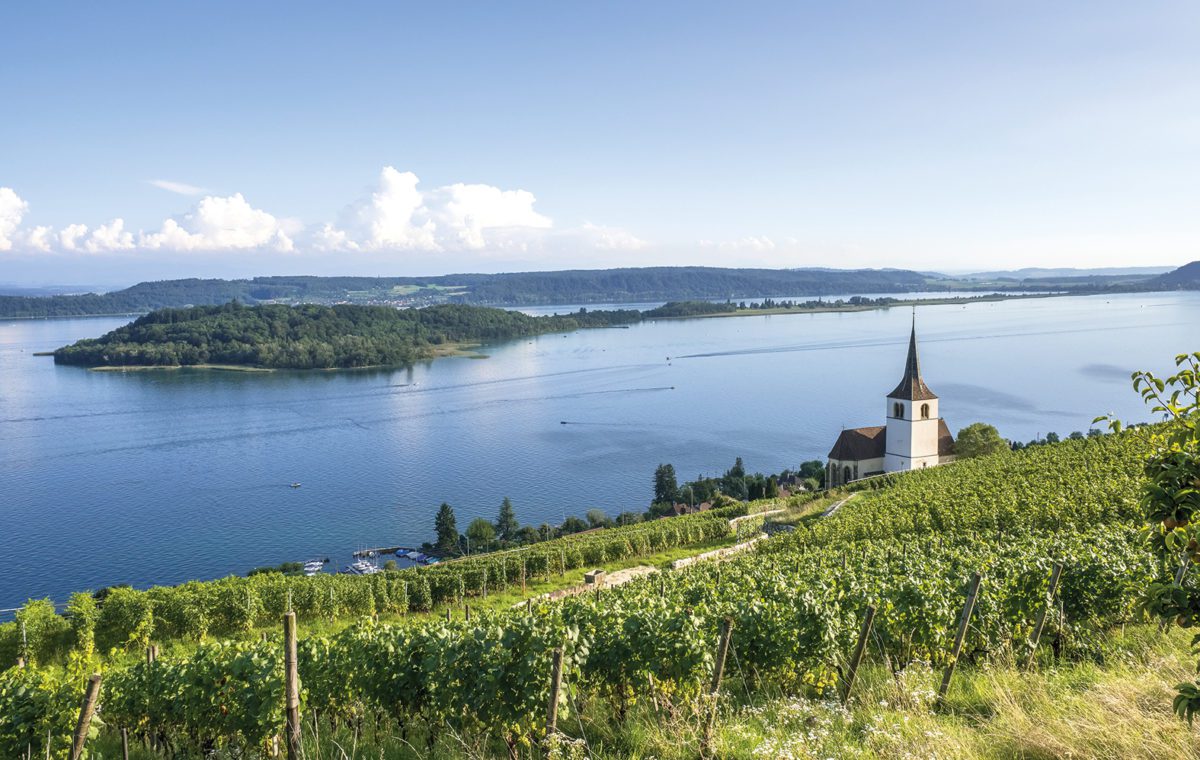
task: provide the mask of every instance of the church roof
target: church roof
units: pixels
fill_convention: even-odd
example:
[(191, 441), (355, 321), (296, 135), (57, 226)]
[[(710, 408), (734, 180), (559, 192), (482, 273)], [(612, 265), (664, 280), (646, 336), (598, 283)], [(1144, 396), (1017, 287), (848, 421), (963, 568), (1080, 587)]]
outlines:
[(829, 458), (844, 461), (854, 461), (881, 458), (885, 455), (886, 426), (875, 426), (844, 430), (840, 434), (829, 454)]
[[(842, 461), (857, 461), (884, 458), (886, 450), (886, 426), (873, 426), (843, 430), (828, 455), (830, 459)], [(947, 457), (954, 455), (954, 439), (944, 419), (938, 419), (938, 457)]]
[(937, 399), (936, 395), (930, 390), (921, 377), (914, 321), (903, 378), (894, 390), (888, 394), (888, 398), (917, 401)]
[(954, 455), (954, 448), (955, 444), (954, 439), (944, 419), (939, 419), (939, 457), (945, 457)]

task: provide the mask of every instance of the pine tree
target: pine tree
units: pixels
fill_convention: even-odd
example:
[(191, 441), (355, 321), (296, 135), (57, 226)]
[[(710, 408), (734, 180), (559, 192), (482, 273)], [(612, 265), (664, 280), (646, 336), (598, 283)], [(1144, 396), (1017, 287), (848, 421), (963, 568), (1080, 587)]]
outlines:
[(503, 541), (510, 541), (515, 539), (516, 535), (520, 528), (519, 522), (516, 517), (512, 504), (509, 498), (505, 497), (501, 505), (496, 525), (496, 533), (498, 538)]
[(654, 503), (674, 503), (678, 497), (678, 488), (675, 470), (672, 464), (660, 464), (655, 472), (654, 495)]
[(437, 537), (436, 546), (441, 552), (453, 552), (458, 547), (459, 535), (456, 524), (456, 519), (452, 507), (447, 503), (442, 503), (435, 519), (435, 528)]

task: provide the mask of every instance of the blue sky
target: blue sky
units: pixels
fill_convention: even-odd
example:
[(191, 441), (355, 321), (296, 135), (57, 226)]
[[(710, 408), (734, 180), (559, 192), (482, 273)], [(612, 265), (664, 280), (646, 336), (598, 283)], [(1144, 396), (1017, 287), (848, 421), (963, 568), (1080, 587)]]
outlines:
[(0, 282), (123, 282), (154, 277), (302, 273), (404, 274), (691, 263), (742, 266), (887, 266), (949, 270), (1044, 266), (1171, 265), (1200, 257), (1200, 5), (1193, 3), (434, 3), (46, 3), (9, 3), (0, 17)]

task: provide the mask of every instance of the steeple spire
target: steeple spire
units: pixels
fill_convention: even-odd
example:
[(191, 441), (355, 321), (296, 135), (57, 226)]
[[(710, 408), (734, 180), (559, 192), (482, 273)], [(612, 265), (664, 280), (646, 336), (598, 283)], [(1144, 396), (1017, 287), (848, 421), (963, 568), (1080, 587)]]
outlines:
[(938, 398), (924, 382), (921, 376), (915, 328), (915, 308), (914, 306), (912, 327), (904, 374), (898, 386), (889, 394), (888, 398), (908, 400), (928, 400)]

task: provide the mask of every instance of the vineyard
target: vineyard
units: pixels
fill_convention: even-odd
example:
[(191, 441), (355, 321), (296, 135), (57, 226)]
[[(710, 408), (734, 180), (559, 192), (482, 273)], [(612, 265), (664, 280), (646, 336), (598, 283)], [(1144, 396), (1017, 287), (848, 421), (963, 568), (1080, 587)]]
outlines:
[[(108, 661), (94, 729), (106, 735), (122, 730), (166, 757), (221, 752), (232, 758), (266, 755), (286, 731), (286, 650), (281, 632), (260, 641), (216, 640), (295, 610), (301, 621), (331, 614), (360, 616), (362, 621), (335, 634), (300, 637), (297, 655), (301, 720), (306, 737), (353, 726), (354, 734), (395, 737), (397, 757), (420, 757), (432, 752), (518, 757), (543, 755), (548, 712), (557, 714), (552, 753), (570, 753), (601, 725), (619, 725), (634, 707), (705, 720), (726, 663), (719, 633), (729, 625), (729, 669), (747, 696), (764, 689), (836, 698), (847, 693), (861, 632), (866, 657), (899, 675), (916, 662), (928, 667), (1025, 660), (1035, 628), (1043, 632), (1038, 658), (1091, 658), (1104, 631), (1145, 617), (1137, 605), (1141, 588), (1170, 575), (1145, 549), (1137, 531), (1142, 439), (1128, 433), (1029, 449), (886, 479), (850, 501), (834, 515), (762, 542), (755, 551), (727, 561), (656, 573), (614, 589), (509, 611), (378, 623), (369, 616), (378, 609), (415, 610), (483, 595), (498, 584), (518, 583), (522, 573), (549, 573), (728, 533), (728, 515), (711, 513), (566, 540), (519, 554), (485, 556), (442, 570), (406, 571), (354, 587), (340, 578), (308, 584), (283, 578), (228, 580), (229, 585), (115, 594), (65, 620), (74, 643), (64, 664), (9, 669), (0, 674), (0, 716), (0, 755), (45, 757), (65, 757), (86, 678), (107, 646), (139, 650), (166, 633), (204, 640), (180, 656)], [(975, 573), (981, 577), (973, 608), (962, 614)], [(1056, 595), (1050, 596), (1052, 567), (1064, 566)], [(331, 589), (337, 610), (322, 605)], [(561, 667), (562, 690), (551, 689)]]

